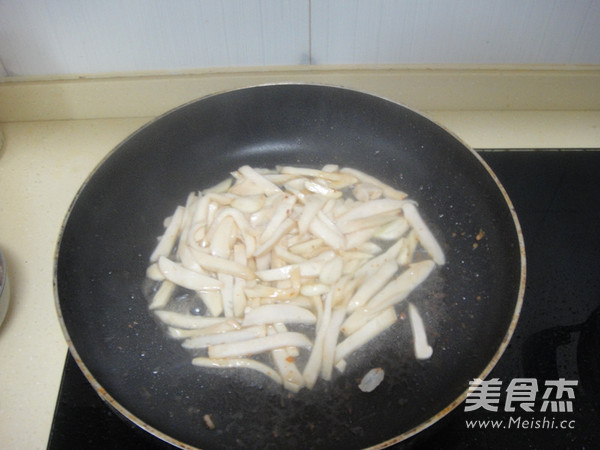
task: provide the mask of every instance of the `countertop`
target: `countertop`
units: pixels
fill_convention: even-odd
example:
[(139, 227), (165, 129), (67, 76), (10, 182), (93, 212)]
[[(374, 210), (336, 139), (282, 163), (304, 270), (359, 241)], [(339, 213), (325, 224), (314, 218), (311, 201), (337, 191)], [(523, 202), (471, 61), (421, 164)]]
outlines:
[(346, 86), (378, 94), (407, 105), (424, 113), (474, 148), (559, 148), (563, 149), (600, 148), (600, 68), (544, 67), (436, 68), (384, 66), (363, 68), (286, 68), (210, 71), (181, 74), (145, 74), (77, 77), (70, 79), (21, 79), (0, 81), (0, 129), (5, 139), (0, 152), (0, 245), (6, 257), (12, 292), (8, 314), (0, 330), (0, 438), (3, 448), (46, 448), (67, 347), (56, 313), (53, 286), (53, 265), (60, 228), (73, 198), (92, 170), (120, 141), (155, 117), (178, 105), (199, 97), (231, 88), (274, 82), (313, 82)]

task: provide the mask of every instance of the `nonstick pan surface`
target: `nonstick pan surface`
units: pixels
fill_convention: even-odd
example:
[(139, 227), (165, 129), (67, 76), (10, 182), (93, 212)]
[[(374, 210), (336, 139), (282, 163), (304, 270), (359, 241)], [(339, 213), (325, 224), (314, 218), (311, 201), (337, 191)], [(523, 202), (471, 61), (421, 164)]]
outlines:
[[(423, 116), (396, 103), (369, 94), (331, 86), (285, 84), (252, 87), (209, 96), (177, 108), (146, 125), (115, 148), (93, 172), (78, 193), (65, 220), (57, 251), (55, 271), (55, 291), (59, 317), (75, 359), (100, 396), (127, 418), (162, 439), (182, 447), (215, 448), (359, 448), (390, 445), (416, 433), (441, 418), (464, 399), (471, 380), (485, 376), (499, 358), (514, 329), (522, 301), (525, 272), (524, 248), (518, 222), (506, 193), (485, 163), (458, 139)], [(176, 341), (169, 339), (149, 312), (143, 288), (148, 259), (163, 228), (163, 220), (193, 191), (213, 186), (243, 164), (271, 168), (281, 164), (315, 167), (332, 164), (360, 169), (408, 193), (444, 249), (447, 261), (409, 299), (420, 308), (434, 353), (430, 360), (415, 360), (408, 320), (401, 320), (349, 359), (347, 370), (329, 382), (319, 381), (313, 389), (291, 394), (259, 374), (197, 368), (190, 363), (190, 356)], [(361, 377), (372, 367), (382, 367), (386, 373), (383, 383), (372, 393), (362, 393), (357, 386)], [(204, 417), (210, 416), (215, 428), (207, 427)]]

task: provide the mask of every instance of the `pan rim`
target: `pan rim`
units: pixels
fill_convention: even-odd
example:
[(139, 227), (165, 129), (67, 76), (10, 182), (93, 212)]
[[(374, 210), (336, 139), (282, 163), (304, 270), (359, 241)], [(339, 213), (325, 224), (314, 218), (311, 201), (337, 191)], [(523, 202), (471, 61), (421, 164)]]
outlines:
[[(198, 97), (166, 111), (135, 130), (108, 152), (94, 167), (80, 186), (68, 208), (60, 228), (59, 234), (54, 254), (53, 283), (54, 301), (60, 326), (67, 343), (69, 351), (85, 377), (100, 397), (120, 414), (147, 432), (164, 441), (183, 449), (197, 449), (166, 434), (142, 420), (113, 398), (98, 381), (81, 358), (71, 338), (62, 313), (58, 289), (58, 263), (60, 255), (60, 249), (65, 229), (79, 198), (93, 177), (111, 156), (136, 136), (163, 118), (191, 105), (220, 95), (243, 91), (276, 86), (305, 86), (331, 88), (361, 94), (385, 101), (419, 115), (438, 127), (457, 141), (471, 153), (494, 181), (502, 196), (510, 213), (519, 248), (520, 260), (519, 286), (515, 305), (510, 322), (501, 343), (491, 359), (477, 378), (485, 379), (496, 365), (504, 353), (515, 331), (523, 304), (526, 280), (526, 259), (525, 244), (519, 220), (514, 206), (501, 182), (491, 168), (475, 150), (456, 134), (424, 113), (387, 97), (351, 87), (333, 84), (302, 82), (276, 82), (250, 85), (232, 89), (223, 90)], [(429, 419), (410, 429), (394, 437), (368, 448), (385, 448), (398, 443), (416, 435), (442, 419), (462, 403), (470, 391), (466, 389), (444, 408)]]

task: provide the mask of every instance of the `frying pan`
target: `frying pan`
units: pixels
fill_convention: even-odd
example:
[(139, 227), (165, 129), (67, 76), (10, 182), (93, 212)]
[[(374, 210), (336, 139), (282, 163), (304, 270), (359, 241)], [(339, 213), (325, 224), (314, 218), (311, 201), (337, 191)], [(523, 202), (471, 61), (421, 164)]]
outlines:
[[(82, 371), (102, 398), (128, 419), (164, 440), (180, 447), (217, 448), (247, 447), (252, 448), (344, 448), (385, 447), (415, 434), (444, 416), (465, 398), (470, 380), (487, 375), (502, 353), (515, 326), (522, 302), (525, 268), (524, 249), (519, 225), (509, 199), (493, 173), (477, 155), (447, 131), (416, 112), (386, 99), (344, 88), (318, 85), (283, 84), (251, 87), (209, 96), (182, 106), (149, 123), (117, 146), (89, 176), (71, 205), (60, 236), (55, 265), (55, 291), (58, 313), (69, 347)], [(346, 372), (292, 395), (259, 374), (203, 369), (191, 365), (189, 354), (165, 334), (149, 312), (142, 287), (149, 256), (162, 230), (162, 222), (191, 192), (214, 185), (242, 165), (272, 168), (279, 164), (315, 167), (330, 164), (357, 168), (407, 192), (419, 205), (420, 212), (445, 250), (447, 260), (409, 299), (420, 308), (434, 353), (428, 361), (414, 359), (409, 322), (403, 319), (349, 358)], [(356, 387), (361, 377), (374, 366), (385, 369), (384, 382), (370, 394)], [(215, 429), (205, 426), (204, 416), (211, 417)]]

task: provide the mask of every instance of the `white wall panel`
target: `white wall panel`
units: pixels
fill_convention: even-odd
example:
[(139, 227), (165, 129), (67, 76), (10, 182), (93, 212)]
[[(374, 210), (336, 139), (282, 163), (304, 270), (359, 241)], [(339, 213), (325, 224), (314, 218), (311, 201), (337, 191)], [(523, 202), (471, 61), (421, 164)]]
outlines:
[(0, 0), (0, 75), (46, 75), (159, 70), (168, 71), (215, 67), (314, 64), (385, 64), (389, 63), (460, 64), (600, 64), (600, 0), (101, 0)]
[(600, 1), (595, 0), (335, 0), (311, 0), (311, 58), (313, 63), (456, 63), (479, 64), (492, 63), (521, 64), (600, 64)]
[(62, 0), (2, 0), (0, 4), (0, 57), (8, 74), (24, 75), (155, 70), (178, 70), (190, 68), (254, 65), (297, 64), (308, 62), (309, 40), (309, 14), (308, 0), (180, 0), (114, 0), (92, 1)]

